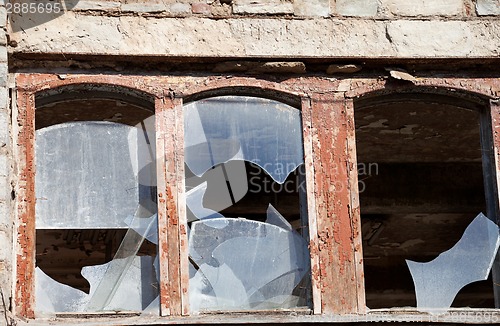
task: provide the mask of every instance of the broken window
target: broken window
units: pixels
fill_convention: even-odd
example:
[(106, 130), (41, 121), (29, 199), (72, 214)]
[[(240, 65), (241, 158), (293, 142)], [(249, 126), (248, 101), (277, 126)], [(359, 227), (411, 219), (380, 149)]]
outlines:
[(71, 100), (37, 105), (35, 121), (36, 127), (36, 173), (35, 182), (36, 204), (36, 270), (35, 274), (36, 306), (35, 310), (39, 314), (72, 312), (119, 311), (150, 311), (158, 314), (159, 306), (155, 300), (158, 296), (157, 231), (155, 121), (153, 111), (120, 100), (110, 99), (88, 99), (84, 100)]
[(367, 307), (379, 308), (410, 306), (426, 312), (443, 312), (452, 307), (495, 307), (494, 294), (490, 273), (498, 247), (498, 227), (495, 222), (496, 216), (484, 216), (488, 211), (485, 196), (483, 177), (483, 159), (480, 132), (480, 111), (486, 108), (471, 107), (466, 100), (458, 101), (439, 95), (404, 95), (362, 99), (356, 103), (355, 114), (359, 187), (362, 223), (365, 278)]
[(186, 199), (188, 220), (189, 260), (190, 276), (189, 291), (190, 307), (192, 312), (231, 310), (261, 310), (311, 307), (310, 262), (308, 243), (306, 197), (301, 115), (301, 111), (280, 102), (260, 98), (240, 96), (222, 96), (200, 100), (184, 106)]

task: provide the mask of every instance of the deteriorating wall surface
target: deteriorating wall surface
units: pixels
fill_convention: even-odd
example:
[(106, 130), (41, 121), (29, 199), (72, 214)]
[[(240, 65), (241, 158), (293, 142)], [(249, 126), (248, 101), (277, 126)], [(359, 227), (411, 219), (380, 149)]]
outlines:
[(0, 324), (5, 318), (5, 314), (10, 302), (12, 274), (14, 269), (12, 265), (13, 217), (11, 214), (11, 194), (10, 175), (12, 160), (11, 150), (12, 148), (12, 142), (10, 136), (10, 123), (11, 111), (9, 107), (8, 81), (7, 44), (7, 35), (6, 31), (7, 17), (3, 0), (0, 3), (0, 314)]
[[(127, 0), (115, 1), (81, 0), (53, 1), (61, 5), (60, 10), (48, 12), (44, 6), (24, 12), (22, 6), (30, 0), (0, 1), (0, 325), (17, 317), (11, 315), (16, 270), (15, 261), (15, 196), (20, 177), (16, 173), (15, 153), (17, 144), (14, 138), (17, 114), (15, 105), (10, 105), (10, 90), (15, 97), (15, 85), (8, 85), (14, 73), (67, 68), (74, 65), (80, 69), (95, 69), (103, 66), (94, 64), (96, 58), (108, 62), (130, 62), (135, 71), (140, 70), (149, 61), (174, 63), (165, 70), (174, 72), (176, 63), (188, 62), (207, 63), (209, 73), (250, 73), (254, 74), (287, 73), (304, 75), (309, 73), (302, 61), (320, 62), (330, 68), (321, 70), (319, 74), (354, 73), (361, 69), (363, 60), (403, 63), (412, 60), (435, 65), (434, 59), (453, 60), (455, 69), (463, 63), (470, 68), (470, 63), (494, 62), (500, 57), (500, 0), (212, 0)], [(104, 64), (113, 69), (126, 72), (127, 67)], [(487, 72), (498, 75), (499, 70)], [(345, 62), (357, 64), (345, 66)]]
[(262, 1), (246, 0), (218, 1), (88, 1), (76, 1), (70, 12), (38, 15), (34, 14), (13, 15), (10, 39), (13, 53), (31, 55), (36, 54), (149, 56), (162, 57), (272, 57), (293, 58), (302, 57), (325, 58), (425, 58), (447, 57), (462, 58), (499, 56), (500, 23), (494, 16), (500, 14), (500, 3), (494, 0), (449, 0), (441, 1), (421, 0), (417, 1), (389, 0), (286, 1), (282, 0)]

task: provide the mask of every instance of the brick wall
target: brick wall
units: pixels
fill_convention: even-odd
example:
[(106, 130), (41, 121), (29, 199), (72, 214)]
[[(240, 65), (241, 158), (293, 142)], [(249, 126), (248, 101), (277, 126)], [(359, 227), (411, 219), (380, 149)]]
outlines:
[[(85, 55), (127, 58), (132, 56), (171, 57), (265, 58), (269, 61), (283, 59), (292, 60), (296, 58), (345, 59), (361, 58), (406, 59), (451, 58), (455, 59), (480, 58), (499, 58), (500, 37), (500, 0), (204, 0), (124, 0), (120, 1), (70, 0), (64, 2), (71, 12), (51, 16), (27, 27), (25, 22), (37, 21), (28, 15), (14, 17), (7, 43), (5, 0), (0, 0), (0, 289), (7, 307), (12, 294), (13, 218), (11, 183), (16, 181), (16, 174), (9, 172), (16, 166), (12, 159), (11, 113), (16, 114), (9, 109), (7, 49), (13, 58), (40, 60), (44, 58), (65, 61), (72, 59), (85, 61)], [(0, 326), (3, 321), (3, 302), (0, 296)], [(296, 73), (306, 73), (302, 63)], [(217, 72), (224, 72), (223, 65)]]
[(7, 18), (4, 0), (0, 0), (0, 324), (3, 324), (5, 316), (5, 310), (8, 309), (11, 293), (12, 257), (12, 229), (13, 220), (11, 214), (11, 204), (10, 168), (11, 164), (10, 155), (11, 144), (10, 137), (10, 112), (7, 80), (8, 76), (6, 25)]
[(85, 0), (65, 1), (76, 11), (95, 10), (146, 13), (161, 13), (174, 16), (199, 15), (213, 16), (250, 15), (281, 15), (301, 17), (372, 17), (379, 18), (402, 17), (426, 17), (433, 16), (456, 17), (467, 17), (491, 15), (500, 15), (500, 0), (416, 0), (412, 1), (400, 0), (207, 0), (203, 1), (197, 0), (124, 0), (120, 1), (112, 0), (107, 1)]

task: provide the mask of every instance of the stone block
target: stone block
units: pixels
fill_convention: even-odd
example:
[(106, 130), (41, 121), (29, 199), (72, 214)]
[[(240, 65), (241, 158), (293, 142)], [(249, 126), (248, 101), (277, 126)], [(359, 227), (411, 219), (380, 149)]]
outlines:
[(379, 5), (377, 0), (336, 0), (336, 13), (341, 16), (364, 17), (372, 17), (377, 15)]
[(84, 0), (79, 0), (76, 4), (72, 9), (75, 10), (118, 10), (122, 4), (118, 1), (106, 1)]
[(401, 20), (390, 22), (387, 27), (387, 35), (400, 56), (409, 56), (427, 57), (441, 53), (443, 55), (452, 53), (455, 56), (466, 56), (473, 52), (474, 48), (479, 46), (473, 32), (468, 24), (461, 21), (418, 21)]
[(330, 0), (294, 0), (294, 14), (297, 16), (313, 16), (328, 17), (331, 13)]
[(382, 0), (382, 6), (389, 12), (394, 15), (403, 16), (452, 16), (463, 15), (465, 11), (464, 0), (415, 0), (411, 1), (403, 0)]
[[(0, 87), (0, 111), (5, 110), (8, 108), (9, 99), (8, 95), (8, 91), (7, 87)], [(9, 77), (5, 75), (4, 77), (7, 78)]]
[(0, 27), (4, 28), (7, 24), (7, 11), (5, 6), (1, 5), (0, 8)]
[(197, 14), (202, 14), (207, 15), (211, 14), (211, 6), (205, 3), (195, 3), (193, 4), (192, 5), (192, 13)]
[(191, 14), (191, 5), (184, 3), (175, 3), (170, 6), (170, 8), (169, 12), (172, 14), (177, 14), (184, 15)]
[(7, 154), (0, 154), (0, 177), (6, 177), (9, 175), (10, 171), (10, 160)]
[[(4, 63), (0, 62), (0, 88), (6, 88), (8, 79), (8, 67), (7, 63)], [(5, 108), (7, 104), (6, 102), (1, 102), (1, 101), (6, 99), (0, 93), (0, 109)], [(1, 47), (0, 49), (1, 51)]]
[(0, 201), (0, 230), (3, 230), (8, 233), (12, 231), (13, 225), (13, 223), (10, 212), (11, 208), (10, 207), (10, 201), (2, 201), (4, 200)]
[[(10, 143), (10, 137), (9, 133), (10, 125), (10, 115), (8, 111), (9, 110), (0, 110), (0, 147), (2, 147), (9, 143)], [(0, 193), (1, 195), (1, 191), (0, 189)], [(0, 198), (1, 200), (1, 196), (0, 194)]]
[(476, 3), (476, 10), (477, 14), (481, 16), (490, 15), (500, 15), (500, 0), (477, 0)]
[(160, 3), (153, 3), (146, 2), (142, 3), (130, 3), (122, 4), (120, 8), (122, 12), (138, 12), (138, 13), (142, 12), (146, 13), (153, 12), (163, 12), (168, 10), (168, 6), (166, 4)]
[(292, 1), (270, 0), (235, 0), (232, 7), (235, 14), (293, 14), (294, 10), (294, 6)]

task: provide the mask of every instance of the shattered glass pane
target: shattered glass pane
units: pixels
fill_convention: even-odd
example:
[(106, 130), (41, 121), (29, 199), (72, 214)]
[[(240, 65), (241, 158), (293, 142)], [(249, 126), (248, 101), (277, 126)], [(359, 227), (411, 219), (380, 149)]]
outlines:
[(124, 220), (131, 216), (150, 216), (156, 213), (156, 193), (155, 140), (154, 136), (148, 135), (148, 131), (136, 127), (110, 122), (85, 121), (59, 124), (41, 129), (36, 132), (36, 219), (36, 229), (67, 229), (128, 228)]
[[(131, 223), (131, 227), (126, 234), (113, 260), (109, 262), (104, 271), (99, 278), (95, 278), (96, 288), (87, 306), (88, 311), (97, 311), (106, 310), (110, 303), (115, 297), (117, 291), (125, 280), (124, 278), (132, 267), (132, 265), (135, 261), (137, 253), (145, 238), (152, 235), (151, 229), (158, 225), (156, 215), (149, 218), (137, 218)], [(147, 268), (153, 269), (153, 262), (152, 260)], [(157, 236), (153, 239), (157, 241)], [(141, 220), (136, 223), (135, 220)]]
[[(94, 266), (87, 266), (82, 269), (82, 275), (89, 281), (91, 285), (89, 294), (66, 285), (57, 282), (45, 274), (40, 268), (36, 268), (36, 311), (43, 313), (70, 312), (79, 312), (90, 311), (88, 306), (91, 299), (95, 294), (97, 286), (104, 276), (111, 264), (121, 263), (121, 259), (117, 259), (106, 264)], [(124, 275), (121, 284), (116, 289), (112, 297), (102, 310), (120, 311), (124, 310), (131, 311), (140, 311), (148, 307), (155, 299), (158, 295), (158, 285), (156, 281), (156, 276), (153, 267), (153, 257), (149, 256), (135, 256), (131, 263), (131, 266)]]
[(279, 183), (283, 183), (286, 179), (290, 172), (294, 171), (303, 161), (302, 131), (300, 111), (283, 103), (260, 98), (237, 96), (223, 96), (201, 100), (188, 104), (184, 108), (185, 148), (185, 161), (190, 170), (199, 177), (212, 167), (230, 160), (245, 160), (258, 165), (266, 171)]
[(283, 304), (290, 300), (298, 302), (299, 298), (291, 298), (293, 292), (310, 269), (310, 259), (306, 241), (296, 232), (273, 225), (261, 222), (243, 219), (223, 219), (205, 220), (193, 222), (189, 240), (189, 251), (197, 254), (191, 256), (198, 270), (191, 280), (190, 293), (192, 308), (201, 310), (258, 309), (263, 307), (272, 308), (283, 308)]
[[(272, 309), (291, 308), (310, 305), (309, 296), (310, 261), (307, 242), (292, 226), (289, 219), (301, 223), (308, 220), (300, 208), (304, 207), (306, 198), (298, 194), (298, 181), (290, 180), (291, 173), (304, 163), (300, 111), (287, 105), (266, 99), (238, 96), (223, 96), (203, 100), (186, 105), (184, 109), (185, 124), (186, 202), (188, 217), (188, 229), (190, 268), (189, 298), (191, 311)], [(281, 201), (288, 204), (286, 218), (270, 204)], [(287, 190), (273, 190), (274, 183)]]
[(499, 227), (493, 222), (481, 213), (471, 223), (465, 231), (461, 239), (449, 250), (440, 254), (437, 258), (427, 263), (423, 263), (406, 260), (413, 278), (417, 299), (417, 310), (433, 313), (444, 313), (449, 309), (455, 297), (464, 286), (473, 282), (487, 279), (491, 269), (500, 244)]
[[(36, 228), (47, 230), (67, 230), (66, 244), (58, 242), (67, 254), (74, 250), (75, 255), (84, 250), (89, 256), (95, 254), (95, 258), (90, 259), (94, 264), (84, 264), (80, 274), (91, 285), (88, 293), (56, 281), (38, 267), (36, 274), (36, 307), (38, 313), (73, 312), (91, 312), (115, 310), (139, 311), (158, 314), (158, 277), (159, 273), (156, 249), (158, 242), (156, 188), (156, 169), (154, 123), (154, 115), (134, 127), (112, 122), (88, 121), (64, 123), (36, 130)], [(74, 246), (73, 234), (78, 234), (78, 247)], [(68, 265), (68, 269), (74, 270), (78, 266)], [(92, 233), (92, 239), (83, 238)], [(107, 263), (99, 264), (103, 258)], [(41, 256), (40, 261), (49, 259)], [(50, 238), (44, 246), (50, 245)], [(100, 252), (95, 253), (97, 247)]]

